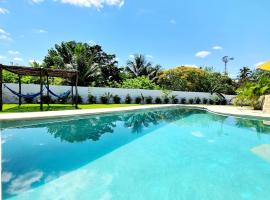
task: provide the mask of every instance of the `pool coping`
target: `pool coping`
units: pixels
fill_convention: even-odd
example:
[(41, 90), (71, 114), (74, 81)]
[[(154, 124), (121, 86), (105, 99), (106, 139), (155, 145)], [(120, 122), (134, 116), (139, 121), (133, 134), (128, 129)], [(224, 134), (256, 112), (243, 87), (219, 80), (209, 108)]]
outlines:
[(34, 112), (10, 113), (0, 115), (0, 121), (5, 121), (24, 120), (54, 118), (74, 116), (87, 115), (92, 115), (108, 113), (113, 113), (118, 112), (138, 110), (151, 109), (159, 108), (174, 107), (181, 107), (194, 108), (203, 109), (209, 112), (224, 115), (234, 116), (241, 117), (249, 117), (270, 120), (270, 114), (266, 114), (261, 111), (255, 111), (249, 108), (243, 107), (239, 107), (227, 105), (228, 106), (210, 105), (197, 105), (167, 104), (159, 105), (148, 105), (136, 106), (124, 107), (104, 108), (90, 109), (72, 110), (56, 111)]

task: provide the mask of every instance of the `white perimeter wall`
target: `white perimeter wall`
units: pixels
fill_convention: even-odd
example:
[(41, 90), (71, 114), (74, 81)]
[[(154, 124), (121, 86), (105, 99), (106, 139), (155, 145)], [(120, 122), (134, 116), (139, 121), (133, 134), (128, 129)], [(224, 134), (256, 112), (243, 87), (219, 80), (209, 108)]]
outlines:
[[(86, 87), (78, 87), (79, 94), (82, 98), (84, 103), (87, 103), (88, 95), (89, 94), (96, 96), (99, 102), (100, 97), (105, 93), (110, 93), (114, 95), (119, 95), (121, 98), (122, 103), (128, 93), (131, 96), (133, 100), (138, 96), (143, 95), (144, 97), (149, 96), (154, 98), (163, 96), (163, 92), (160, 90), (153, 90), (133, 89), (111, 88)], [(179, 100), (184, 97), (187, 99), (194, 98), (198, 97), (202, 99), (205, 98), (210, 99), (214, 97), (210, 93), (196, 92), (190, 92), (172, 91), (169, 95), (176, 95)], [(10, 92), (8, 89), (3, 86), (3, 103), (18, 103), (18, 97)], [(40, 85), (32, 84), (22, 84), (22, 94), (37, 93), (40, 91)], [(50, 89), (55, 93), (59, 95), (69, 90), (71, 90), (71, 86), (60, 86), (50, 85)], [(7, 86), (12, 89), (18, 92), (19, 84), (8, 83)], [(233, 95), (224, 95), (229, 103), (235, 96)], [(47, 95), (47, 90), (44, 90), (44, 95)], [(74, 95), (75, 93), (75, 86), (74, 88)]]

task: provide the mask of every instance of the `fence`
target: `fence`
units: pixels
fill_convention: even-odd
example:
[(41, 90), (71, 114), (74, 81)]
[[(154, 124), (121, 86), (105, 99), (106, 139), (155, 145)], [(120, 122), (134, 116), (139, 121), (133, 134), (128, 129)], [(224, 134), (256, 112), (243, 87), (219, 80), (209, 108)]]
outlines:
[[(142, 95), (145, 97), (150, 96), (154, 99), (157, 97), (161, 97), (165, 94), (160, 90), (155, 90), (133, 89), (114, 88), (92, 87), (78, 87), (78, 94), (81, 96), (83, 103), (87, 103), (89, 94), (95, 96), (100, 103), (100, 98), (103, 94), (107, 93), (111, 93), (113, 95), (117, 95), (121, 98), (121, 102), (124, 102), (126, 96), (129, 94), (133, 100), (137, 97)], [(187, 100), (193, 98), (197, 98), (204, 99), (202, 98), (210, 99), (215, 98), (210, 93), (196, 92), (191, 92), (173, 91), (168, 95), (176, 95), (179, 100), (182, 98), (186, 98)], [(3, 86), (3, 103), (18, 103), (18, 97), (12, 93)], [(40, 85), (32, 84), (22, 84), (22, 94), (26, 94), (37, 93), (40, 91)], [(71, 86), (62, 86), (50, 85), (50, 89), (57, 94), (62, 94), (67, 91), (71, 90)], [(18, 91), (19, 86), (18, 84), (8, 83), (7, 86), (13, 90)], [(230, 102), (235, 96), (233, 95), (224, 95), (227, 101)], [(46, 90), (44, 90), (44, 95), (47, 95)]]

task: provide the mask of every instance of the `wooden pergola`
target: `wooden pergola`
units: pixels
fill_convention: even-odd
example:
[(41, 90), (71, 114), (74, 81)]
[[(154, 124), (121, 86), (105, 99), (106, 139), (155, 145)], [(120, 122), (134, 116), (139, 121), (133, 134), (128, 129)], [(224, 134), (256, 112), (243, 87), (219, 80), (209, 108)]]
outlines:
[[(49, 87), (49, 77), (58, 77), (68, 79), (70, 79), (72, 84), (71, 83), (72, 88), (71, 90), (72, 100), (72, 104), (74, 104), (74, 99), (73, 88), (75, 85), (75, 107), (77, 110), (78, 106), (78, 78), (79, 74), (77, 70), (69, 70), (55, 69), (43, 68), (39, 68), (20, 66), (14, 66), (4, 65), (0, 64), (0, 111), (4, 110), (3, 109), (3, 70), (6, 70), (13, 73), (18, 75), (19, 83), (19, 92), (17, 93), (21, 94), (21, 77), (24, 76), (35, 76), (40, 77), (40, 110), (43, 110), (43, 93), (44, 81), (44, 77), (46, 77), (46, 82), (48, 89)], [(21, 106), (22, 102), (21, 96), (19, 98), (19, 106), (20, 104)], [(49, 97), (49, 92), (48, 95)]]

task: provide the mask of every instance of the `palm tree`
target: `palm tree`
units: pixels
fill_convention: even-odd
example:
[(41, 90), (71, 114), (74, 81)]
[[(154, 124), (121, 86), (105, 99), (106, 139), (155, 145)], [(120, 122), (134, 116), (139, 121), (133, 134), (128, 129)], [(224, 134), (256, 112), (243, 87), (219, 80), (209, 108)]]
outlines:
[(239, 82), (241, 85), (247, 81), (251, 76), (252, 75), (252, 71), (247, 67), (242, 67), (244, 68), (240, 69), (240, 72), (238, 76)]
[(154, 68), (152, 65), (152, 63), (147, 61), (145, 56), (141, 54), (135, 54), (133, 59), (132, 60), (128, 60), (126, 70), (132, 77), (146, 76), (147, 77), (151, 80), (155, 80), (157, 76), (159, 71), (160, 71), (161, 67), (160, 65), (156, 65)]

